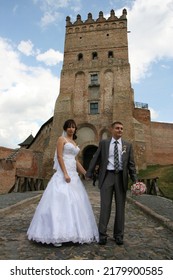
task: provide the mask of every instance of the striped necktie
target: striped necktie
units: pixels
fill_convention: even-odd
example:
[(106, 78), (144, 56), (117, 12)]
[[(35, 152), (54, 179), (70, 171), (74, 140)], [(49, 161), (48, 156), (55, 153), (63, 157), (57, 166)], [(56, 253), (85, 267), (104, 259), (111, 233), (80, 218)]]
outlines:
[(117, 140), (113, 143), (115, 144), (114, 147), (114, 164), (115, 172), (118, 172), (119, 170), (119, 164), (118, 149), (118, 141)]

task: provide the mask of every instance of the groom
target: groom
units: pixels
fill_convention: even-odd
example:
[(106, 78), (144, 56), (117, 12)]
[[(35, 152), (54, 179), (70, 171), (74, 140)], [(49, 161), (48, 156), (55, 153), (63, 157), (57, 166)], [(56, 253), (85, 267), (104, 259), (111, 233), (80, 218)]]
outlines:
[(99, 183), (101, 203), (100, 215), (99, 224), (99, 245), (105, 245), (107, 241), (107, 227), (110, 218), (113, 195), (115, 196), (116, 211), (113, 232), (113, 236), (117, 245), (123, 245), (124, 227), (125, 205), (126, 198), (126, 194), (128, 187), (128, 174), (133, 182), (134, 184), (137, 180), (137, 178), (132, 145), (128, 142), (121, 138), (123, 133), (123, 123), (116, 121), (111, 126), (111, 132), (112, 136), (110, 139), (102, 140), (100, 141), (99, 146), (91, 161), (85, 177), (91, 178), (93, 174), (96, 165), (99, 164)]

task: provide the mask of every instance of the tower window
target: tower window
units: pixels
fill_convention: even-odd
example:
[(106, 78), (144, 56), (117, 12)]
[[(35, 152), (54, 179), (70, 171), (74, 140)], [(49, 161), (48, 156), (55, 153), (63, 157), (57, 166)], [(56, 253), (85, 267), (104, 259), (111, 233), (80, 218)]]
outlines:
[(83, 55), (84, 54), (80, 53), (78, 55), (78, 61), (84, 60), (83, 59)]
[(98, 84), (98, 74), (91, 74), (90, 78), (91, 76), (91, 85)]
[(98, 114), (99, 112), (98, 102), (90, 102), (90, 114)]
[(109, 51), (108, 54), (108, 58), (113, 58), (113, 51)]
[(92, 55), (92, 59), (94, 60), (98, 58), (97, 52), (93, 52)]

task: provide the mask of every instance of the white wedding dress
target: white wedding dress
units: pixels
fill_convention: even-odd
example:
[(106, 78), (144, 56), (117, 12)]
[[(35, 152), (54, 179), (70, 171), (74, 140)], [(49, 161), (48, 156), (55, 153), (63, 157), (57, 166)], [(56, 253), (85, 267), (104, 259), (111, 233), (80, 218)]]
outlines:
[(37, 207), (27, 233), (29, 240), (50, 244), (69, 242), (80, 243), (90, 243), (95, 241), (98, 242), (99, 238), (98, 230), (92, 208), (87, 194), (83, 184), (76, 170), (76, 162), (75, 158), (79, 151), (79, 147), (75, 146), (71, 142), (66, 142), (64, 146), (63, 157), (68, 174), (71, 179), (71, 183), (66, 183), (64, 176), (60, 167), (56, 155), (54, 159), (54, 168), (56, 171), (50, 180)]

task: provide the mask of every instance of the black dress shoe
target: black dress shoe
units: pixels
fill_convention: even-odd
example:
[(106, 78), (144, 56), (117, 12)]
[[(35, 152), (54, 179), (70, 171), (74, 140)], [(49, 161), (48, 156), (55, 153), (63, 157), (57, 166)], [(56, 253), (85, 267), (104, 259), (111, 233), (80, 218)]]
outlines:
[(100, 239), (99, 241), (99, 245), (106, 245), (107, 241), (107, 239)]
[(123, 239), (120, 237), (116, 237), (115, 239), (115, 243), (118, 245), (123, 245)]
[(106, 245), (107, 241), (107, 238), (105, 237), (103, 237), (99, 239), (99, 245)]

